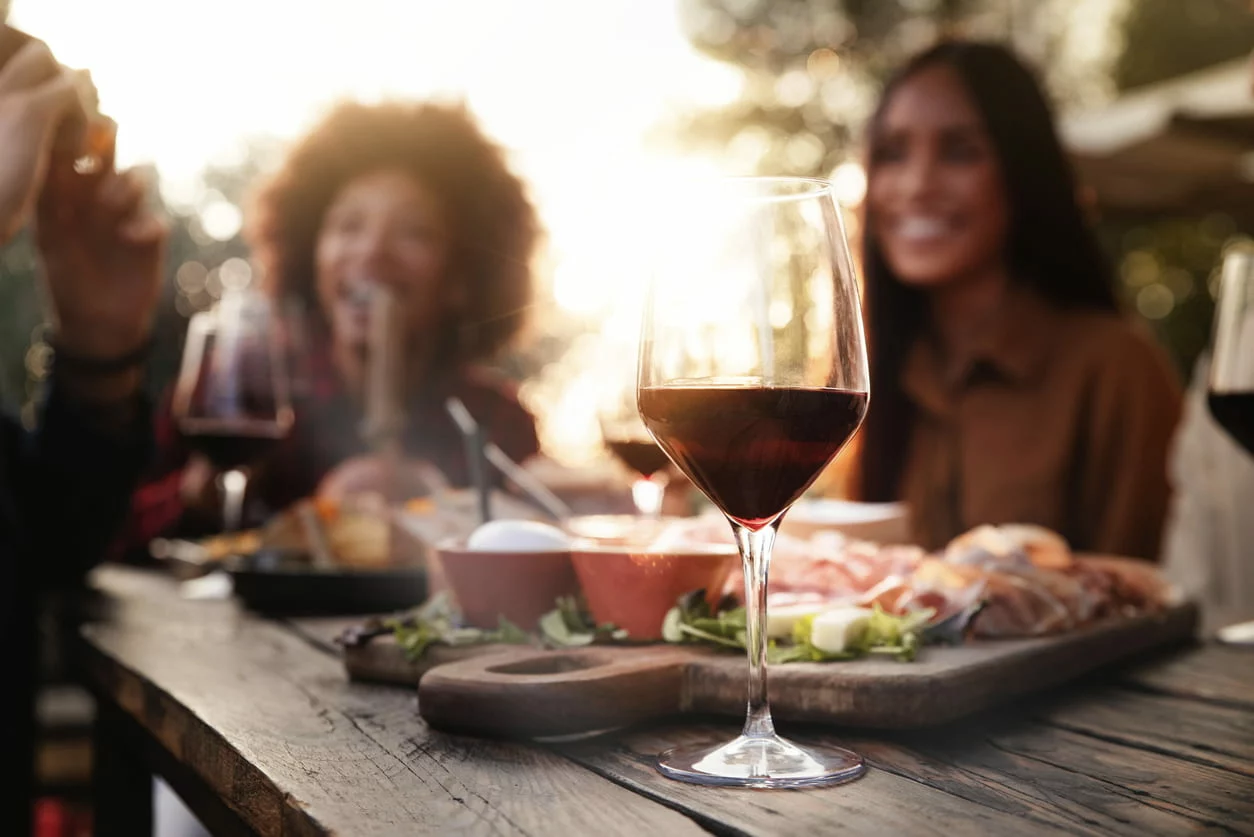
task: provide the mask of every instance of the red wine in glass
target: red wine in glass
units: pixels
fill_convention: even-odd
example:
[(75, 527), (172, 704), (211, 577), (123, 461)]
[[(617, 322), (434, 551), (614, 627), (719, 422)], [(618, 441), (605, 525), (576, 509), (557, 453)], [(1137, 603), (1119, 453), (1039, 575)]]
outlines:
[(182, 365), (172, 408), (185, 444), (205, 455), (219, 471), (224, 498), (224, 527), (229, 530), (239, 528), (243, 492), (250, 469), (266, 458), (288, 433), (294, 420), (288, 393), (283, 350), (271, 319), (269, 305), (264, 300), (233, 291), (214, 311), (195, 315), (189, 323)]
[(642, 421), (637, 408), (637, 395), (635, 386), (615, 388), (598, 408), (598, 417), (603, 441), (609, 451), (629, 472), (632, 501), (638, 516), (647, 520), (660, 521), (664, 497), (670, 478), (670, 459), (651, 436)]
[(730, 518), (753, 530), (760, 529), (789, 507), (809, 487), (860, 426), (867, 407), (867, 393), (830, 388), (731, 386), (700, 386), (646, 387), (639, 392), (639, 408), (647, 427), (682, 471)]
[(1210, 392), (1207, 399), (1209, 409), (1214, 418), (1228, 433), (1236, 441), (1250, 454), (1254, 456), (1254, 390), (1246, 392)]
[(179, 428), (186, 444), (204, 455), (222, 472), (251, 465), (263, 460), (285, 436), (288, 428), (278, 404), (271, 377), (269, 357), (259, 349), (237, 367), (238, 385), (228, 395), (227, 404), (212, 404), (215, 375), (214, 364), (221, 361), (214, 351), (216, 337), (206, 333), (203, 340), (195, 386), (179, 420)]
[(284, 428), (271, 421), (196, 419), (187, 419), (180, 422), (180, 429), (186, 444), (192, 449), (201, 453), (220, 471), (227, 471), (252, 465), (266, 459), (286, 435)]
[(665, 452), (652, 439), (608, 438), (605, 443), (613, 455), (629, 468), (644, 478), (649, 478), (670, 465), (670, 460)]
[(1208, 394), (1208, 407), (1215, 420), (1247, 451), (1254, 455), (1254, 251), (1239, 248), (1229, 251), (1224, 259), (1212, 338)]

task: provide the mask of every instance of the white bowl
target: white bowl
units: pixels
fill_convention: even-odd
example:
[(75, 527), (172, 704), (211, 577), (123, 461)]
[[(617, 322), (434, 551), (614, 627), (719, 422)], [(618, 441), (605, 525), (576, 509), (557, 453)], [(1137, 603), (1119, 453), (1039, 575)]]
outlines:
[(825, 498), (799, 500), (786, 514), (780, 529), (781, 534), (807, 539), (817, 532), (828, 531), (840, 532), (848, 537), (882, 543), (910, 543), (910, 525), (908, 507), (903, 503), (868, 503)]

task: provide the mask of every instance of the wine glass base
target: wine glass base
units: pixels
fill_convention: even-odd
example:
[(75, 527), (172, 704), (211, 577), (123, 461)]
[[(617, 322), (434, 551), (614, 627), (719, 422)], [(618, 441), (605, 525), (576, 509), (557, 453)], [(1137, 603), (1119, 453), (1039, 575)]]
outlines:
[(658, 756), (657, 770), (668, 778), (696, 784), (753, 788), (795, 788), (838, 784), (854, 780), (865, 772), (865, 765), (861, 756), (851, 751), (836, 747), (816, 746), (801, 748), (777, 736), (763, 737), (749, 737), (742, 735), (731, 742), (713, 747), (671, 749)]

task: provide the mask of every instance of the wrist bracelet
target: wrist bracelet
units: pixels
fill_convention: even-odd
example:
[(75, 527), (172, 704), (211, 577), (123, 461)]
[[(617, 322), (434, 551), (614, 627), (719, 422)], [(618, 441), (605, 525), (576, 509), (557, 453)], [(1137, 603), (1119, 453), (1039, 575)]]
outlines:
[(151, 353), (155, 339), (150, 335), (134, 349), (124, 355), (107, 358), (86, 357), (64, 352), (55, 339), (48, 341), (54, 355), (54, 366), (76, 373), (91, 375), (110, 375), (128, 371), (143, 364)]

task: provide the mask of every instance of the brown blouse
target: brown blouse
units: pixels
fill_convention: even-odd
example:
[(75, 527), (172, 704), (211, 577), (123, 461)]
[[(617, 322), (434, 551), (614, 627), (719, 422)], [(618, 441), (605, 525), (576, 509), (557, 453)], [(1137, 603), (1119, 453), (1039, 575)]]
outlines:
[(1112, 313), (1059, 310), (1029, 292), (1014, 293), (998, 323), (965, 359), (947, 363), (932, 338), (920, 338), (908, 355), (902, 373), (902, 387), (918, 409), (902, 475), (902, 498), (910, 505), (917, 542), (933, 550), (978, 523), (1034, 523), (1058, 531), (1078, 550), (1157, 559), (1168, 497), (1167, 452), (1181, 409), (1181, 385), (1164, 351), (1138, 326)]

